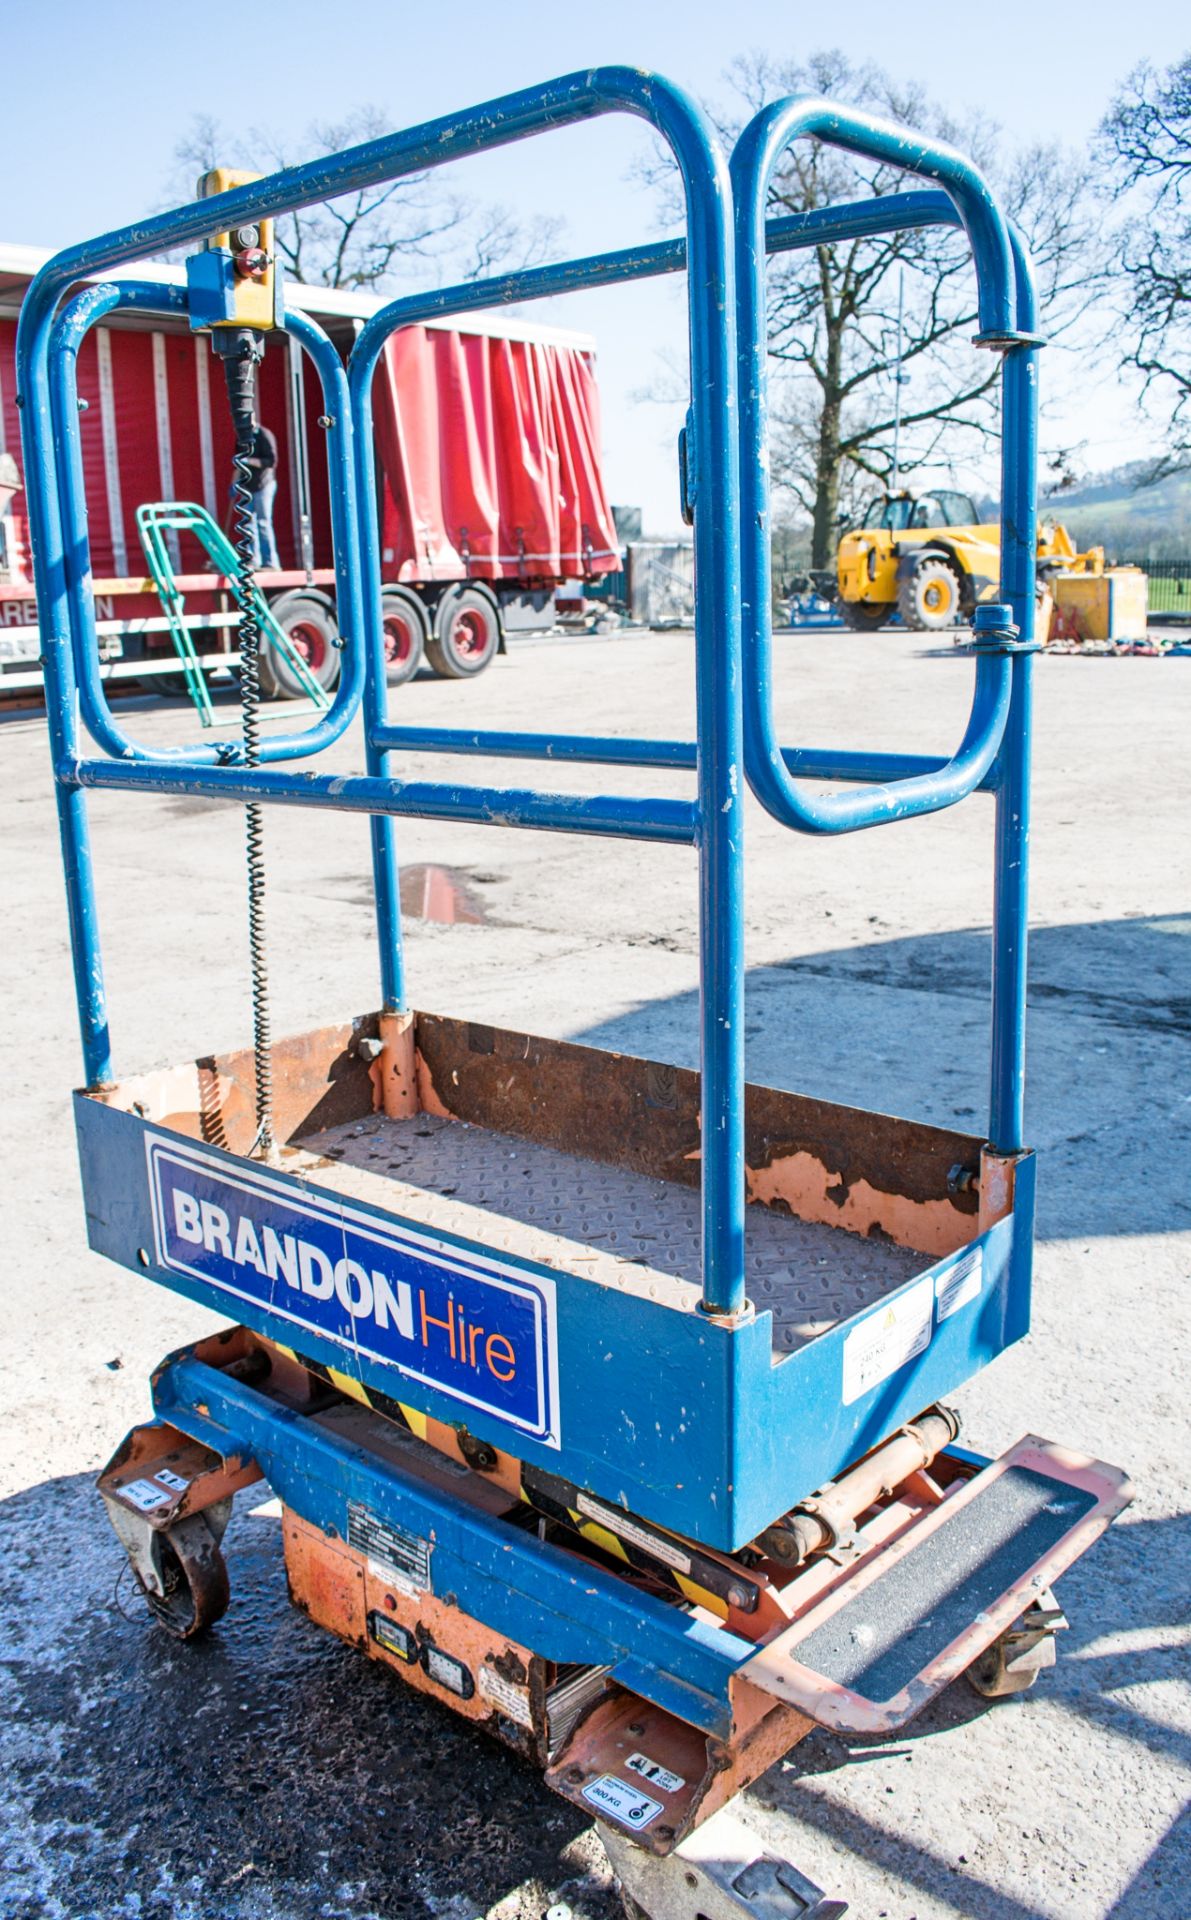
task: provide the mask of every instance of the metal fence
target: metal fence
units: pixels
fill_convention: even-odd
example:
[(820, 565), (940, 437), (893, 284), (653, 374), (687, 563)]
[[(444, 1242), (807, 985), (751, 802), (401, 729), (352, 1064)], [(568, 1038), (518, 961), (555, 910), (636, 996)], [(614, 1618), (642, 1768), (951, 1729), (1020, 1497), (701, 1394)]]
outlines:
[(1148, 611), (1150, 615), (1182, 616), (1191, 624), (1191, 556), (1183, 558), (1156, 560), (1125, 560), (1122, 564), (1136, 565), (1146, 574), (1148, 585)]

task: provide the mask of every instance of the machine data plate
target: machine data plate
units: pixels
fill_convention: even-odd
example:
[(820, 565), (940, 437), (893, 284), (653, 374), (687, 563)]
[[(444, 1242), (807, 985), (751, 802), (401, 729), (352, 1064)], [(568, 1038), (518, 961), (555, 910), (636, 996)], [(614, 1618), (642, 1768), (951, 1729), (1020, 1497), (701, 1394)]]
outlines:
[(357, 1501), (350, 1501), (348, 1507), (347, 1545), (365, 1556), (371, 1569), (379, 1578), (408, 1593), (426, 1592), (431, 1589), (430, 1542), (393, 1523), (384, 1521)]

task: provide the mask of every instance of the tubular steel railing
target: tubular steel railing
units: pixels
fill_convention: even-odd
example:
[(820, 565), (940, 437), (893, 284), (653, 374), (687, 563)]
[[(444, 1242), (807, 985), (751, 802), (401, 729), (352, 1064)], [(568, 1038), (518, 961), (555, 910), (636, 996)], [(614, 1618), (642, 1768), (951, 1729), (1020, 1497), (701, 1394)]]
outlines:
[[(70, 300), (53, 322), (49, 346), (49, 377), (53, 426), (61, 452), (60, 504), (65, 585), (71, 623), (73, 661), (82, 718), (96, 743), (118, 759), (216, 764), (237, 759), (240, 749), (234, 742), (153, 749), (128, 737), (113, 715), (99, 670), (80, 437), (73, 425), (78, 415), (78, 354), (90, 328), (111, 312), (129, 310), (186, 315), (186, 291), (150, 282), (119, 281), (90, 287)], [(319, 377), (324, 403), (337, 602), (344, 645), (342, 674), (330, 707), (319, 722), (296, 733), (276, 735), (261, 744), (260, 757), (265, 763), (317, 753), (343, 734), (359, 707), (364, 677), (363, 651), (351, 638), (361, 632), (361, 604), (351, 432), (345, 369), (332, 342), (317, 324), (301, 313), (290, 313), (285, 326), (311, 357)]]
[[(763, 110), (743, 136), (732, 165), (735, 190), (703, 113), (668, 81), (622, 67), (567, 77), (271, 177), (57, 255), (35, 279), (23, 307), (18, 347), (28, 502), (45, 660), (46, 691), (87, 1084), (104, 1085), (112, 1073), (85, 803), (87, 788), (137, 789), (367, 812), (371, 827), (382, 994), (387, 1010), (404, 1006), (395, 817), (412, 815), (689, 844), (698, 851), (700, 896), (703, 1308), (721, 1316), (747, 1311), (744, 1295), (743, 818), (745, 777), (776, 817), (806, 832), (841, 832), (952, 804), (980, 785), (997, 793), (991, 1141), (1003, 1153), (1021, 1147), (1030, 658), (1033, 612), (1034, 310), (1027, 260), (974, 168), (950, 151), (824, 101), (785, 101)], [(687, 236), (392, 301), (363, 328), (345, 372), (325, 334), (300, 314), (285, 322), (316, 361), (333, 426), (328, 451), (345, 670), (330, 713), (305, 731), (271, 740), (261, 754), (273, 763), (319, 752), (363, 709), (366, 772), (344, 775), (233, 764), (235, 748), (149, 749), (127, 738), (114, 720), (99, 683), (74, 387), (75, 356), (88, 325), (117, 306), (185, 311), (185, 294), (129, 281), (94, 287), (57, 310), (81, 278), (260, 219), (611, 111), (645, 117), (668, 143), (683, 177)], [(394, 726), (388, 717), (371, 414), (372, 378), (385, 341), (397, 327), (488, 306), (687, 269), (692, 394), (685, 471), (694, 506), (697, 742)], [(984, 610), (968, 732), (954, 757), (777, 747), (772, 722), (764, 392), (764, 255), (827, 241), (936, 224), (966, 226), (976, 259), (983, 344), (1005, 352), (1002, 606)], [(393, 755), (405, 750), (695, 771), (696, 799), (558, 793), (396, 777)], [(945, 192), (911, 192), (764, 223), (768, 177), (789, 140), (807, 135), (879, 157), (938, 182)], [(859, 791), (818, 802), (798, 787), (799, 778), (857, 784)], [(83, 721), (107, 758), (81, 753), (76, 697)]]

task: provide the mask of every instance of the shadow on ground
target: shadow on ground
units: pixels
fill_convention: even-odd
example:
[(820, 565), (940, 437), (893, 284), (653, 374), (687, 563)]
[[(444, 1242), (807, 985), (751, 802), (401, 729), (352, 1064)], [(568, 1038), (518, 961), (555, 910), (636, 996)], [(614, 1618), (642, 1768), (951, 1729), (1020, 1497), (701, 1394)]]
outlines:
[[(1046, 1151), (1040, 1178), (1040, 1233), (1047, 1238), (1166, 1232), (1191, 1227), (1186, 1167), (1191, 1161), (1191, 914), (1040, 927), (1031, 932), (1027, 1123), (1029, 1143)], [(869, 1109), (980, 1133), (987, 1123), (990, 936), (985, 928), (847, 946), (751, 968), (746, 982), (746, 1048), (750, 1079)], [(589, 1044), (694, 1066), (698, 1051), (698, 1001), (694, 992), (649, 1002), (572, 1036)]]

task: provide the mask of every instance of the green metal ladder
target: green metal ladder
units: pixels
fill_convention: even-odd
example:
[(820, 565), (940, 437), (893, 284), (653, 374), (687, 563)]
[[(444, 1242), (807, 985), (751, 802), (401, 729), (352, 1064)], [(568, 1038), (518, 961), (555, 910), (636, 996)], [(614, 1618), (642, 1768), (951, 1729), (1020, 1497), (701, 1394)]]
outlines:
[[(230, 540), (202, 505), (191, 502), (156, 502), (138, 505), (135, 516), (139, 538), (185, 678), (187, 690), (205, 729), (213, 725), (214, 713), (208, 686), (194, 641), (184, 595), (180, 587), (166, 537), (168, 533), (191, 533), (199, 542), (243, 610), (246, 597), (238, 577), (239, 561)], [(250, 596), (262, 633), (291, 668), (300, 685), (321, 712), (329, 708), (330, 696), (319, 684), (297, 648), (273, 616), (260, 590), (254, 586)]]

